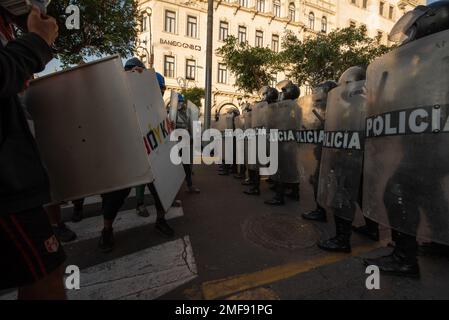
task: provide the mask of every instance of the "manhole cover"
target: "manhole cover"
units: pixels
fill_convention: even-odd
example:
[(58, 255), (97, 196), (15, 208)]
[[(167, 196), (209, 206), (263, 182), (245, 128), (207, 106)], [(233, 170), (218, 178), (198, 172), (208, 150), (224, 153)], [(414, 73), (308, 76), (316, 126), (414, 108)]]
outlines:
[(304, 222), (302, 219), (287, 215), (277, 214), (268, 214), (270, 215), (255, 216), (247, 220), (243, 226), (243, 231), (250, 241), (269, 249), (282, 249), (295, 250), (307, 248), (314, 246), (318, 238), (318, 235), (313, 226)]

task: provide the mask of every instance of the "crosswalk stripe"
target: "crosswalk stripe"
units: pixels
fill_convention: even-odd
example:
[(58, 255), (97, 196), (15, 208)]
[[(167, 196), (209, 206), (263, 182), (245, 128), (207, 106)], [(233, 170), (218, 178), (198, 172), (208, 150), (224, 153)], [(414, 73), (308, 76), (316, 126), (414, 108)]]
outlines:
[[(138, 216), (135, 209), (120, 211), (114, 223), (114, 232), (118, 232), (155, 223), (156, 219), (156, 210), (155, 206), (148, 206), (147, 208), (150, 213), (150, 217), (147, 218)], [(70, 244), (98, 237), (103, 227), (103, 217), (100, 215), (85, 219), (77, 223), (69, 222), (65, 223), (69, 228), (77, 234), (77, 239), (69, 243)], [(165, 217), (167, 220), (176, 218), (184, 215), (182, 207), (173, 207), (166, 213)]]
[(81, 271), (81, 289), (68, 291), (68, 296), (70, 300), (87, 299), (93, 300), (132, 299), (154, 299), (197, 277), (197, 269), (189, 236), (153, 247), (110, 261), (91, 267)]
[[(142, 250), (126, 256), (90, 267), (80, 271), (80, 290), (67, 290), (68, 300), (109, 300), (124, 299), (131, 300), (140, 299), (144, 300), (157, 298), (192, 280), (197, 277), (197, 268), (189, 236)], [(0, 300), (15, 300), (17, 296), (17, 289), (1, 296)]]

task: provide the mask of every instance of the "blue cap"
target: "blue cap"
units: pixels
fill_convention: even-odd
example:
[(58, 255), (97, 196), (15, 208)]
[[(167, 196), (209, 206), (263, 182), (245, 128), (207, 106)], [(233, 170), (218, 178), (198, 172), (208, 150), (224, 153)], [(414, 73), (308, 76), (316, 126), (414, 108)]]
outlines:
[(183, 103), (185, 101), (183, 95), (178, 93), (178, 103)]
[(143, 62), (137, 58), (135, 57), (130, 59), (125, 63), (125, 70), (129, 71), (135, 67), (137, 67), (146, 68)]
[(160, 73), (156, 72), (156, 76), (159, 86), (161, 89), (165, 89), (165, 79)]

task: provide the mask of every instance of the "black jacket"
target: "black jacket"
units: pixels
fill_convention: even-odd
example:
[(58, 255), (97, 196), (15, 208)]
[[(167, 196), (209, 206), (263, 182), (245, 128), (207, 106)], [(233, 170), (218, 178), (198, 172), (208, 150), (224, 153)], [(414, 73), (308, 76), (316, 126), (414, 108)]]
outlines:
[(34, 139), (28, 126), (24, 112), (17, 94), (24, 90), (24, 84), (35, 73), (42, 71), (47, 63), (52, 59), (51, 49), (44, 40), (35, 34), (31, 33), (25, 35), (19, 39), (10, 42), (4, 47), (0, 44), (0, 215), (15, 213), (37, 207), (49, 202), (49, 180)]

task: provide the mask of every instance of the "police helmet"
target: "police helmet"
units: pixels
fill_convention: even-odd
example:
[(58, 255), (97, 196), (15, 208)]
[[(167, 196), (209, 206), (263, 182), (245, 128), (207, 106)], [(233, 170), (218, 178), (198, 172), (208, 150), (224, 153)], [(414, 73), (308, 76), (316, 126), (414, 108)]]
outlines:
[(298, 99), (300, 95), (300, 91), (299, 87), (289, 80), (284, 80), (277, 84), (277, 88), (281, 90), (281, 94), (279, 98), (280, 101), (287, 100), (294, 100)]
[(395, 25), (389, 35), (389, 40), (398, 43), (399, 45), (403, 45), (407, 43), (427, 36), (436, 33), (449, 29), (449, 1), (445, 0), (446, 1), (440, 1), (434, 2), (426, 6), (424, 5), (419, 5), (413, 10), (405, 14)]
[(262, 98), (262, 101), (265, 101), (269, 103), (273, 103), (277, 101), (279, 96), (279, 92), (274, 88), (269, 86), (264, 86), (259, 90), (259, 94)]
[(338, 83), (340, 85), (344, 85), (350, 83), (359, 81), (366, 80), (366, 67), (362, 66), (354, 66), (349, 68), (341, 75), (341, 76)]

